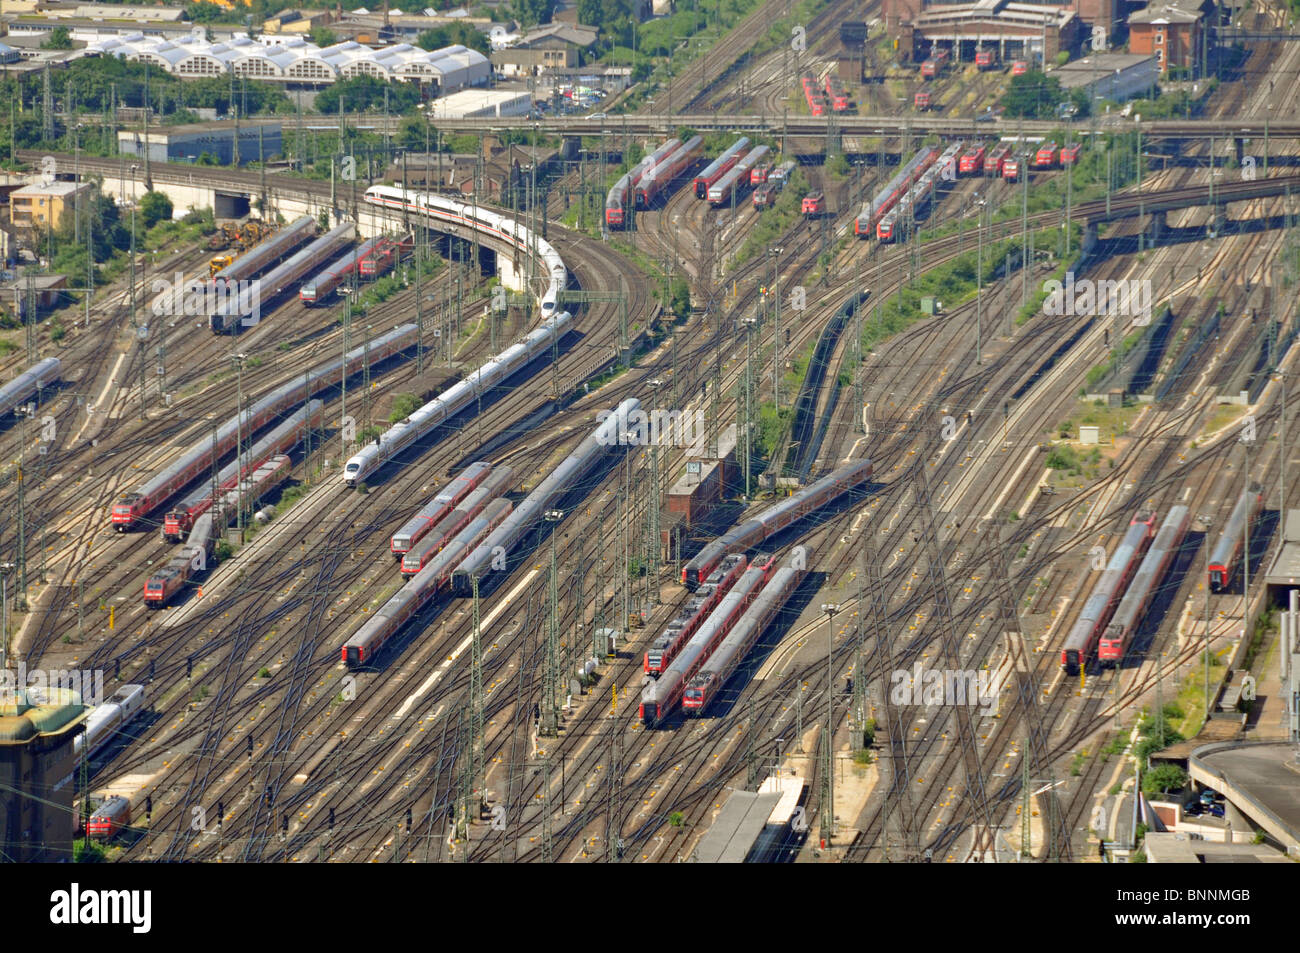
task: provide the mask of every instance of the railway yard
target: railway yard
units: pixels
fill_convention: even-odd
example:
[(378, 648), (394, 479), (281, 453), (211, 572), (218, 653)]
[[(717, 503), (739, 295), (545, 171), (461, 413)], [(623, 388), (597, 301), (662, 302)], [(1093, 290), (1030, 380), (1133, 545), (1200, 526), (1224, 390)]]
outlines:
[[(0, 470), (4, 669), (99, 677), (76, 748), (1, 796), (60, 804), (67, 836), (117, 862), (1108, 862), (1157, 861), (1175, 835), (1300, 855), (1300, 799), (1253, 790), (1251, 776), (1206, 775), (1210, 746), (1273, 744), (1294, 762), (1295, 579), (1277, 579), (1300, 540), (1296, 284), (1300, 279), (1300, 135), (1281, 129), (1300, 100), (1300, 49), (1282, 6), (1246, 7), (1237, 60), (1196, 101), (1177, 137), (1126, 111), (1061, 118), (1049, 134), (996, 111), (1020, 60), (987, 52), (954, 64), (938, 46), (905, 66), (886, 60), (880, 3), (823, 2), (795, 45), (752, 42), (791, 11), (783, 0), (762, 4), (666, 83), (621, 115), (666, 122), (664, 134), (628, 135), (612, 98), (598, 136), (543, 116), (529, 134), (573, 147), (516, 200), (403, 184), (403, 157), (353, 183), (264, 168), (186, 164), (20, 149), (29, 170), (50, 161), (116, 196), (133, 228), (136, 193), (170, 194), (179, 218), (195, 187), (246, 199), (243, 217), (276, 225), (222, 256), (196, 231), (138, 256), (105, 283), (33, 321), (0, 332)], [(921, 116), (971, 120), (968, 134), (841, 132), (838, 118)], [(850, 80), (838, 68), (845, 21), (872, 24)], [(790, 134), (791, 119), (825, 117), (825, 137)]]

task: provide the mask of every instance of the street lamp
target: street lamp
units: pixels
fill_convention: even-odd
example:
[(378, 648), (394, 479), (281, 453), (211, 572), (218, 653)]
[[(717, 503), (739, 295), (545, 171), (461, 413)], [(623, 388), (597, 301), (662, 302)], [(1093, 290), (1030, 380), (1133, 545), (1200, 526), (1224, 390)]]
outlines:
[(1206, 558), (1205, 595), (1204, 667), (1205, 671), (1205, 720), (1207, 724), (1210, 716), (1210, 654), (1211, 650), (1210, 629), (1211, 620), (1210, 607), (1210, 562), (1212, 557), (1209, 534), (1212, 523), (1212, 517), (1208, 514), (1200, 514), (1200, 520), (1204, 528)]
[(745, 371), (744, 411), (745, 415), (745, 483), (744, 497), (748, 502), (748, 495), (751, 491), (752, 423), (752, 387), (751, 372), (752, 364), (753, 332), (757, 323), (753, 316), (741, 319), (741, 324), (745, 327), (747, 351)]
[(147, 324), (141, 324), (136, 327), (136, 335), (140, 361), (141, 373), (141, 381), (140, 385), (141, 395), (141, 411), (140, 418), (143, 422), (146, 418), (145, 375), (145, 359), (144, 354), (149, 334), (149, 328)]
[(244, 418), (244, 411), (242, 399), (242, 373), (247, 357), (246, 353), (240, 352), (229, 356), (230, 360), (236, 365), (237, 374), (237, 525), (241, 546), (244, 540), (243, 460), (243, 443), (242, 438)]
[(774, 353), (773, 364), (773, 403), (779, 408), (780, 404), (779, 393), (780, 369), (780, 331), (781, 297), (779, 285), (780, 274), (779, 269), (779, 257), (784, 249), (779, 246), (769, 248), (769, 253), (772, 257), (773, 279), (773, 286), (775, 298), (773, 336)]
[(0, 669), (7, 668), (8, 616), (7, 587), (7, 579), (11, 572), (16, 568), (13, 562), (2, 562), (0, 566), (0, 618), (3, 629), (0, 633)]
[(828, 848), (834, 833), (834, 800), (833, 703), (833, 645), (834, 637), (833, 618), (841, 609), (840, 604), (822, 603), (821, 610), (826, 614), (828, 622), (827, 631), (828, 640), (827, 663), (827, 724), (826, 747), (827, 752), (825, 789), (826, 797), (822, 818), (822, 838)]

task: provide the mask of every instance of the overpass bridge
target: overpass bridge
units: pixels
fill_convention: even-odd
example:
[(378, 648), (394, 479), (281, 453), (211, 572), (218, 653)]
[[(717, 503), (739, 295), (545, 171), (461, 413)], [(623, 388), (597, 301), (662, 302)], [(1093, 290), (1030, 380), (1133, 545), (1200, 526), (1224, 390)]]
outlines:
[[(928, 114), (900, 116), (792, 116), (785, 114), (727, 115), (713, 114), (643, 114), (588, 117), (563, 116), (533, 120), (526, 117), (516, 117), (437, 120), (436, 127), (443, 132), (475, 133), (484, 131), (529, 130), (566, 136), (633, 135), (668, 135), (684, 127), (701, 132), (716, 131), (823, 138), (829, 135), (868, 137), (938, 134), (945, 137), (1042, 136), (1070, 126), (1079, 138), (1095, 133), (1141, 132), (1145, 137), (1196, 140), (1223, 139), (1300, 139), (1300, 119), (1195, 119), (1145, 120), (1115, 116), (1071, 121), (995, 119)], [(375, 127), (368, 118), (350, 123), (359, 128), (382, 128), (383, 120), (380, 116)], [(322, 122), (313, 119), (307, 126), (320, 129)], [(399, 120), (390, 120), (393, 129)]]
[[(397, 226), (410, 227), (401, 214), (362, 202), (366, 182), (346, 183), (346, 187), (290, 175), (197, 166), (186, 163), (150, 163), (147, 182), (145, 167), (112, 159), (82, 159), (76, 160), (78, 171), (102, 176), (104, 193), (129, 201), (151, 188), (166, 193), (177, 209), (212, 207), (218, 217), (238, 217), (247, 213), (260, 201), (267, 214), (278, 212), (289, 220), (303, 214), (317, 215), (326, 210), (337, 222), (349, 217), (357, 222), (359, 233), (368, 237)], [(1229, 204), (1275, 197), (1300, 195), (1300, 175), (1281, 175), (1234, 182), (1189, 186), (1156, 191), (1118, 193), (1107, 198), (1076, 204), (1070, 210), (1071, 219), (1085, 226), (1085, 248), (1096, 240), (1099, 225), (1132, 217), (1148, 218), (1155, 234), (1163, 230), (1167, 212), (1193, 207), (1212, 207), (1217, 224), (1226, 220)], [(506, 286), (514, 290), (525, 290), (528, 262), (516, 246), (467, 229), (440, 222), (434, 230), (478, 244), (489, 253), (481, 262), (485, 271), (493, 268)], [(73, 156), (55, 154), (56, 170), (71, 173), (74, 168)], [(20, 160), (39, 163), (43, 153), (18, 151)]]
[[(306, 214), (316, 218), (326, 210), (334, 221), (355, 220), (360, 237), (371, 237), (398, 227), (409, 231), (410, 223), (402, 213), (367, 203), (362, 199), (369, 182), (361, 181), (338, 184), (295, 176), (194, 165), (189, 163), (150, 163), (148, 170), (138, 161), (125, 163), (119, 159), (87, 158), (55, 153), (55, 168), (58, 174), (91, 174), (102, 177), (103, 192), (124, 203), (136, 200), (151, 188), (166, 194), (178, 211), (194, 208), (213, 208), (216, 218), (240, 218), (262, 205), (263, 215), (279, 214), (289, 221)], [(438, 222), (431, 230), (478, 245), (480, 266), (486, 274), (496, 274), (511, 291), (527, 291), (529, 260), (514, 243), (454, 223)], [(38, 165), (46, 153), (18, 150), (20, 160)]]
[[(533, 131), (570, 137), (610, 135), (669, 135), (686, 126), (699, 132), (714, 131), (820, 138), (829, 136), (882, 137), (941, 135), (946, 137), (1043, 136), (1070, 127), (1078, 138), (1095, 134), (1139, 131), (1148, 138), (1195, 140), (1224, 139), (1300, 139), (1300, 118), (1228, 119), (1145, 119), (1115, 115), (1077, 120), (1027, 120), (933, 114), (890, 116), (852, 115), (813, 116), (766, 113), (747, 115), (722, 115), (715, 113), (638, 113), (578, 116), (439, 119), (434, 124), (439, 131), (463, 133)], [(242, 125), (279, 123), (286, 138), (300, 128), (305, 131), (338, 130), (338, 116), (293, 117), (280, 118), (249, 117)], [(395, 135), (407, 117), (357, 114), (342, 117), (347, 127), (368, 132)]]

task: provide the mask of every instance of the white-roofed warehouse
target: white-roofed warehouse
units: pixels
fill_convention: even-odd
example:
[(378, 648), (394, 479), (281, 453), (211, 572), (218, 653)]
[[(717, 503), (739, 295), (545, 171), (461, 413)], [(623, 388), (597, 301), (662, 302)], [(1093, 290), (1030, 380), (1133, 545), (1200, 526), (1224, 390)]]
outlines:
[(309, 85), (325, 85), (364, 74), (384, 80), (413, 82), (434, 87), (440, 95), (487, 84), (492, 76), (491, 64), (485, 56), (460, 44), (429, 52), (406, 43), (373, 49), (351, 40), (322, 48), (297, 38), (273, 45), (259, 43), (242, 34), (224, 43), (210, 43), (196, 36), (165, 38), (132, 34), (98, 41), (87, 48), (87, 55), (113, 56), (148, 63), (171, 74), (183, 77), (208, 77), (228, 74), (267, 81)]

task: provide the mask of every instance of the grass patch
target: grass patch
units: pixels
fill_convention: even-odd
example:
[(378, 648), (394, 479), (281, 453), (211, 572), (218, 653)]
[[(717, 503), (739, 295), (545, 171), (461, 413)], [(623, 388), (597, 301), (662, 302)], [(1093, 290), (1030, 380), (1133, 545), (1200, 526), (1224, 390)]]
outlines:
[[(1176, 697), (1176, 704), (1186, 713), (1176, 726), (1179, 733), (1188, 738), (1195, 737), (1204, 725), (1206, 718), (1205, 695), (1206, 691), (1205, 658), (1206, 653), (1202, 652), (1195, 668), (1182, 683)], [(1221, 681), (1226, 670), (1226, 663), (1222, 660), (1221, 655), (1212, 653), (1210, 657), (1209, 678), (1212, 693)]]

